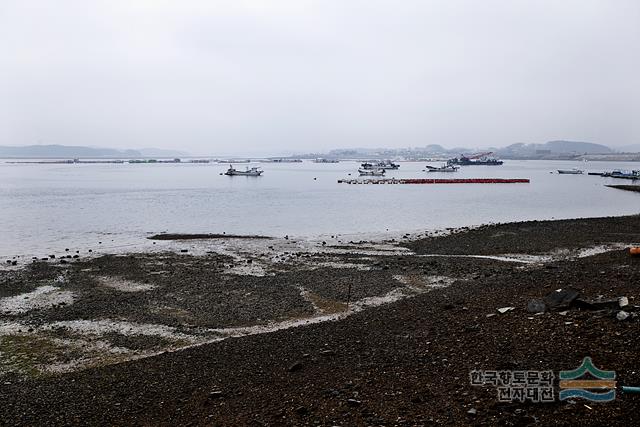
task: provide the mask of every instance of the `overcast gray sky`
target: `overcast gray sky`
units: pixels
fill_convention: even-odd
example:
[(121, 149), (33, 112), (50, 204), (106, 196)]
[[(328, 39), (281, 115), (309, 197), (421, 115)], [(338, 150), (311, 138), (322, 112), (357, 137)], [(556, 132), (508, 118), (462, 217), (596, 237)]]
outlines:
[(0, 0), (0, 145), (61, 144), (127, 148), (152, 147), (183, 149), (198, 154), (299, 151), (304, 152), (343, 147), (402, 147), (441, 144), (445, 146), (500, 146), (518, 142), (543, 142), (553, 139), (570, 139), (617, 145), (640, 143), (640, 0), (422, 0), (309, 0), (257, 1), (173, 0)]

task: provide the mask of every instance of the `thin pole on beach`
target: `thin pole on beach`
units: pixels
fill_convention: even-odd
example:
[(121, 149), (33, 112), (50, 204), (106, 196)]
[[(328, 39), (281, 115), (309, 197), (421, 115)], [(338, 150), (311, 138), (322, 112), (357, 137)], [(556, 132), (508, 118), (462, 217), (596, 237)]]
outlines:
[(350, 298), (352, 286), (352, 280), (349, 280), (348, 285), (348, 291), (346, 307), (346, 311), (350, 310), (349, 309)]

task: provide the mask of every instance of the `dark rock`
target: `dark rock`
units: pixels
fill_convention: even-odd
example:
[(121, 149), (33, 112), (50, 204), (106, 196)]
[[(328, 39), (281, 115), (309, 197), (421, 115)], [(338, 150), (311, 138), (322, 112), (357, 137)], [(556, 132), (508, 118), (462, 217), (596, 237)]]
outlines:
[(296, 361), (291, 365), (289, 366), (288, 371), (291, 372), (295, 372), (301, 370), (303, 366), (303, 363), (300, 361)]
[(533, 299), (528, 302), (527, 307), (527, 311), (531, 313), (538, 313), (545, 312), (546, 310), (546, 305), (544, 301), (540, 299)]
[(579, 295), (578, 291), (574, 289), (563, 289), (555, 291), (548, 294), (544, 297), (544, 303), (546, 303), (547, 307), (552, 310), (569, 307)]
[(188, 249), (181, 249), (180, 252), (183, 253), (187, 253), (188, 251)]
[(619, 299), (595, 300), (588, 300), (579, 298), (575, 300), (575, 304), (578, 308), (588, 310), (614, 310), (620, 308)]
[(304, 406), (300, 406), (296, 408), (295, 411), (297, 414), (302, 416), (308, 414), (309, 412), (309, 410)]

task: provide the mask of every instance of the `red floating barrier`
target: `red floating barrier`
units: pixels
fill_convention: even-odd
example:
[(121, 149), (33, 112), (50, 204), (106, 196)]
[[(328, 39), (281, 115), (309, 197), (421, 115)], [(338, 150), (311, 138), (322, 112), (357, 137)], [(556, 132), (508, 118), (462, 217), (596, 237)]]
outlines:
[(530, 183), (529, 179), (490, 178), (478, 178), (456, 179), (440, 179), (422, 178), (400, 179), (391, 178), (393, 179), (370, 179), (362, 180), (354, 179), (338, 180), (338, 183), (357, 184), (497, 184), (520, 183)]

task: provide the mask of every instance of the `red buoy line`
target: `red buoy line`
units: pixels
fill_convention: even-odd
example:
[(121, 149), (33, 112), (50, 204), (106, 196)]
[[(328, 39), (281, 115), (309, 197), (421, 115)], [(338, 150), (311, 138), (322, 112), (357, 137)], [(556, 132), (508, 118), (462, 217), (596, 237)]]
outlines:
[(494, 184), (517, 183), (530, 183), (529, 179), (490, 178), (479, 178), (445, 179), (429, 178), (401, 179), (392, 178), (388, 179), (342, 179), (338, 180), (338, 183), (352, 184)]

